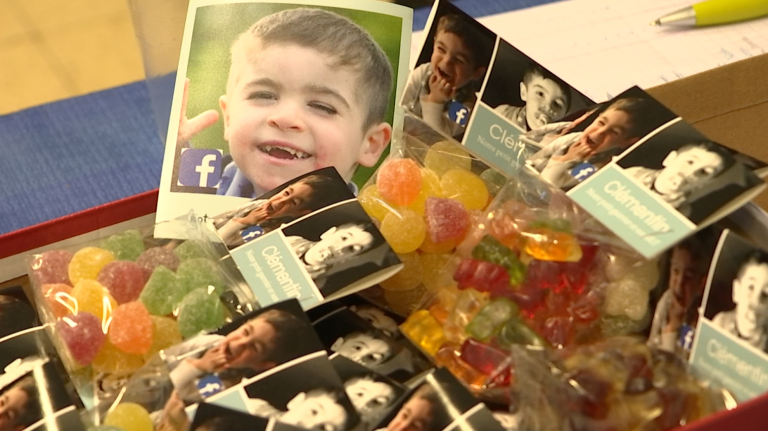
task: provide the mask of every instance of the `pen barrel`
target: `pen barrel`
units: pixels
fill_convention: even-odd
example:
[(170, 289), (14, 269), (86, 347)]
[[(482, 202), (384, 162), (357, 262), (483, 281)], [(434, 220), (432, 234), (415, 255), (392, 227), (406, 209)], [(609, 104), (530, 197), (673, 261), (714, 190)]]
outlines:
[(756, 18), (761, 16), (768, 15), (768, 0), (708, 0), (703, 2), (693, 5), (696, 15), (696, 24), (700, 26), (715, 25), (740, 21)]

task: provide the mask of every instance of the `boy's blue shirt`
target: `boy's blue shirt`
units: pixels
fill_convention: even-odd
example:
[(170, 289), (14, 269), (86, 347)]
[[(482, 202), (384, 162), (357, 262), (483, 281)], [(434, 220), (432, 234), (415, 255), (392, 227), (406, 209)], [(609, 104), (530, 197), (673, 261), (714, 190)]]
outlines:
[[(255, 198), (267, 192), (256, 189), (247, 177), (237, 167), (233, 161), (224, 168), (216, 195), (234, 196), (236, 197)], [(354, 196), (358, 195), (359, 189), (355, 183), (349, 181), (348, 185)]]

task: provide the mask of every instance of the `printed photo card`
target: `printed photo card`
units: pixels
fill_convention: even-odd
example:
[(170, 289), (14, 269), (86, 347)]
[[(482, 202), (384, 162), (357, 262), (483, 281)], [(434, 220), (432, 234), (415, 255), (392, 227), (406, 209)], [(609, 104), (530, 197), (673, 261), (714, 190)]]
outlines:
[(304, 429), (269, 419), (260, 417), (212, 404), (202, 403), (196, 411), (194, 418), (190, 427), (190, 431), (266, 431), (270, 430), (279, 431), (299, 431)]
[(393, 129), (401, 126), (396, 107), (407, 77), (413, 10), (398, 5), (370, 0), (310, 0), (295, 2), (256, 0), (246, 1), (190, 0), (183, 37), (166, 142), (156, 220), (160, 223), (193, 211), (205, 220), (265, 193), (290, 179), (325, 166), (334, 166), (346, 182), (363, 185), (387, 151)]
[(309, 173), (280, 186), (276, 190), (233, 210), (214, 217), (213, 224), (222, 240), (230, 250), (230, 255), (261, 305), (266, 305), (292, 298), (297, 298), (305, 309), (309, 309), (325, 301), (344, 296), (371, 286), (391, 276), (402, 268), (401, 262), (335, 169), (331, 167)]
[(690, 361), (694, 370), (716, 381), (732, 392), (738, 401), (742, 402), (762, 394), (768, 390), (768, 252), (729, 230), (725, 230), (720, 236), (708, 276), (702, 308), (703, 312), (698, 324)]
[(422, 382), (406, 395), (400, 405), (379, 423), (375, 429), (379, 431), (390, 431), (408, 429), (417, 429), (425, 431), (459, 430), (484, 431), (505, 431), (505, 429), (490, 411), (486, 405), (479, 401), (446, 369), (440, 368), (425, 376)]
[(493, 167), (508, 175), (514, 174), (520, 167), (519, 158), (521, 152), (531, 152), (537, 148), (536, 141), (524, 136), (528, 131), (536, 135), (565, 127), (560, 122), (568, 116), (578, 114), (594, 102), (447, 1), (437, 1), (433, 7), (427, 24), (423, 46), (408, 79), (401, 103), (408, 114), (418, 120), (406, 121), (406, 135), (420, 128), (418, 124), (422, 122), (443, 136), (460, 142), (472, 153)]

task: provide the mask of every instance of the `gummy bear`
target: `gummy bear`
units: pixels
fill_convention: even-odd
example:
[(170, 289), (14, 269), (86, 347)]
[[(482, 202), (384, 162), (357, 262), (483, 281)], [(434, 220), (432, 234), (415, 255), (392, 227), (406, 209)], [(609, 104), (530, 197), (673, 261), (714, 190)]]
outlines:
[(381, 282), (380, 285), (384, 290), (400, 291), (413, 289), (421, 284), (423, 280), (424, 273), (421, 256), (416, 252), (410, 252), (412, 253), (400, 254), (398, 256), (404, 266), (400, 271), (388, 279)]
[(473, 173), (465, 170), (450, 170), (441, 176), (441, 186), (445, 197), (459, 201), (469, 210), (480, 210), (486, 207), (490, 196), (483, 180)]
[(436, 303), (429, 307), (428, 310), (438, 323), (444, 324), (448, 317), (449, 312), (441, 303)]
[(421, 257), (421, 262), (423, 270), (423, 283), (429, 292), (433, 292), (437, 291), (442, 287), (450, 283), (446, 283), (446, 279), (450, 279), (450, 275), (444, 271), (446, 265), (450, 259), (450, 255), (444, 254), (423, 254)]
[(472, 257), (476, 259), (483, 260), (504, 267), (510, 276), (510, 284), (515, 285), (522, 283), (526, 275), (526, 267), (518, 258), (514, 251), (510, 249), (490, 235), (486, 235), (472, 251)]
[(467, 363), (487, 376), (493, 378), (500, 375), (507, 375), (501, 381), (507, 380), (503, 383), (509, 384), (509, 376), (510, 372), (509, 365), (511, 364), (512, 358), (510, 354), (499, 349), (471, 338), (468, 338), (462, 345), (460, 351), (461, 358)]
[(70, 262), (73, 256), (70, 252), (62, 250), (51, 250), (35, 256), (30, 264), (31, 271), (33, 279), (38, 285), (47, 284), (63, 284), (72, 285), (69, 277), (68, 270)]
[(418, 306), (427, 290), (422, 285), (413, 289), (402, 291), (398, 291), (384, 290), (384, 298), (387, 304), (394, 312), (403, 316), (407, 316)]
[(499, 331), (502, 325), (510, 319), (518, 315), (518, 306), (512, 301), (506, 298), (496, 298), (482, 308), (473, 318), (466, 327), (466, 332), (472, 337), (481, 341), (487, 341)]
[(127, 303), (119, 306), (114, 310), (108, 334), (110, 342), (118, 349), (126, 353), (141, 355), (146, 353), (151, 348), (153, 337), (153, 327), (149, 312), (141, 302), (136, 301)]
[(185, 294), (195, 289), (202, 287), (215, 289), (219, 296), (224, 291), (224, 282), (220, 268), (214, 261), (206, 258), (196, 258), (183, 261), (178, 267), (176, 274), (179, 287)]
[(175, 273), (162, 265), (155, 268), (141, 293), (139, 297), (151, 314), (160, 316), (172, 313), (183, 297), (185, 293), (180, 287)]
[(151, 316), (152, 324), (153, 341), (149, 350), (144, 354), (144, 358), (148, 359), (162, 350), (177, 344), (183, 340), (176, 321), (171, 318), (159, 316)]
[(71, 296), (72, 287), (68, 285), (58, 283), (60, 284), (45, 284), (41, 286), (41, 290), (46, 301), (54, 315), (58, 318), (63, 317), (69, 314), (74, 314), (77, 310), (77, 305), (75, 299)]
[(469, 171), (472, 165), (472, 157), (462, 147), (449, 141), (439, 141), (431, 146), (427, 152), (424, 159), (424, 163), (427, 168), (435, 172), (438, 176), (442, 177), (446, 172), (457, 169)]
[(179, 257), (172, 251), (163, 247), (153, 247), (148, 249), (137, 258), (136, 263), (143, 268), (147, 278), (149, 278), (153, 271), (158, 266), (164, 266), (172, 271), (176, 271), (179, 265)]
[(445, 340), (442, 327), (429, 312), (428, 310), (418, 310), (409, 316), (405, 322), (400, 325), (401, 331), (415, 344), (431, 356), (434, 356)]
[(154, 426), (152, 420), (147, 410), (139, 404), (131, 403), (120, 403), (109, 411), (106, 416), (104, 424), (117, 427), (125, 431), (154, 431)]
[(475, 259), (466, 258), (461, 260), (455, 272), (453, 277), (458, 283), (458, 287), (461, 289), (473, 288), (479, 291), (497, 294), (510, 289), (510, 278), (509, 274), (505, 268), (496, 264)]
[(102, 327), (102, 323), (101, 319), (90, 313), (82, 311), (75, 315), (69, 315), (64, 317), (56, 322), (56, 330), (60, 337), (67, 347), (74, 360), (81, 365), (85, 366), (91, 363), (96, 356), (103, 344), (106, 337)]
[(382, 222), (380, 229), (381, 233), (394, 251), (400, 254), (410, 253), (418, 249), (426, 237), (427, 229), (422, 217), (410, 210), (402, 209), (398, 213), (391, 213), (386, 216)]
[(134, 261), (143, 253), (145, 249), (142, 236), (138, 230), (129, 230), (122, 233), (113, 235), (102, 241), (101, 247), (112, 252), (116, 260)]
[(445, 334), (446, 338), (455, 342), (463, 342), (467, 337), (465, 329), (475, 316), (488, 302), (488, 295), (473, 289), (467, 289), (460, 292), (456, 298), (455, 305), (451, 310), (444, 324)]
[(185, 339), (189, 338), (203, 331), (215, 330), (224, 324), (225, 320), (225, 310), (223, 305), (216, 294), (211, 292), (206, 288), (198, 288), (186, 295), (181, 302), (179, 307), (178, 322), (179, 331)]
[(395, 211), (388, 203), (386, 203), (379, 193), (376, 183), (365, 187), (361, 190), (358, 196), (359, 201), (368, 215), (379, 221), (383, 221), (386, 215)]
[(434, 361), (437, 366), (445, 367), (457, 378), (471, 388), (477, 390), (481, 389), (487, 379), (486, 376), (462, 360), (459, 353), (459, 345), (452, 343), (446, 343), (437, 350)]
[(570, 262), (578, 262), (582, 257), (582, 250), (576, 238), (571, 233), (559, 231), (544, 227), (531, 229), (526, 232), (525, 251), (531, 256), (536, 259), (549, 261)]
[(199, 241), (193, 240), (188, 240), (183, 242), (172, 251), (178, 257), (181, 262), (192, 259), (200, 258), (204, 258), (208, 257), (203, 245)]
[(454, 240), (459, 241), (464, 237), (470, 225), (470, 219), (468, 213), (461, 202), (455, 200), (435, 197), (429, 197), (426, 202), (426, 223), (428, 235), (430, 239), (433, 243), (440, 243), (449, 240)]
[(422, 179), (421, 172), (418, 165), (414, 160), (408, 159), (395, 159), (385, 162), (379, 169), (376, 181), (380, 195), (388, 202), (394, 205), (401, 206), (406, 206), (414, 202), (417, 198), (422, 187)]
[(76, 284), (70, 293), (72, 297), (76, 301), (78, 313), (83, 312), (87, 312), (106, 322), (112, 314), (112, 312), (118, 305), (107, 289), (95, 280), (84, 279)]
[(544, 347), (547, 346), (547, 342), (536, 332), (520, 320), (516, 318), (512, 318), (504, 324), (496, 339), (499, 344), (505, 348), (510, 348), (514, 344), (528, 345)]
[(142, 356), (123, 352), (115, 347), (109, 340), (106, 340), (101, 348), (99, 352), (93, 360), (91, 364), (95, 372), (114, 374), (124, 376), (131, 374), (140, 368), (144, 365), (144, 360)]
[(114, 256), (110, 251), (95, 247), (85, 247), (74, 254), (69, 264), (68, 272), (70, 281), (75, 285), (82, 280), (95, 280), (103, 267), (107, 264), (115, 260)]
[(500, 295), (512, 300), (517, 303), (523, 313), (528, 316), (532, 315), (537, 310), (541, 308), (548, 295), (548, 291), (546, 290), (525, 285), (515, 290), (508, 289), (496, 292)]
[(503, 244), (511, 248), (517, 248), (521, 238), (521, 233), (534, 218), (534, 213), (523, 203), (515, 200), (511, 200), (503, 203), (500, 208), (493, 211), (489, 216), (488, 225), (489, 233), (497, 239)]
[(128, 261), (118, 261), (111, 262), (103, 267), (96, 280), (109, 290), (112, 295), (120, 304), (137, 300), (147, 280), (144, 271), (138, 264)]

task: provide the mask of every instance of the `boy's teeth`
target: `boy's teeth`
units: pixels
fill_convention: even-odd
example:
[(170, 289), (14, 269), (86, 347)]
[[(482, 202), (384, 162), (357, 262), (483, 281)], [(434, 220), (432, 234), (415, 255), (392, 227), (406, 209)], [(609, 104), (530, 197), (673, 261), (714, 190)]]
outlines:
[(278, 150), (286, 152), (290, 154), (299, 159), (303, 159), (311, 157), (310, 155), (304, 152), (287, 147), (278, 146), (264, 145), (263, 150), (268, 153), (274, 150)]

